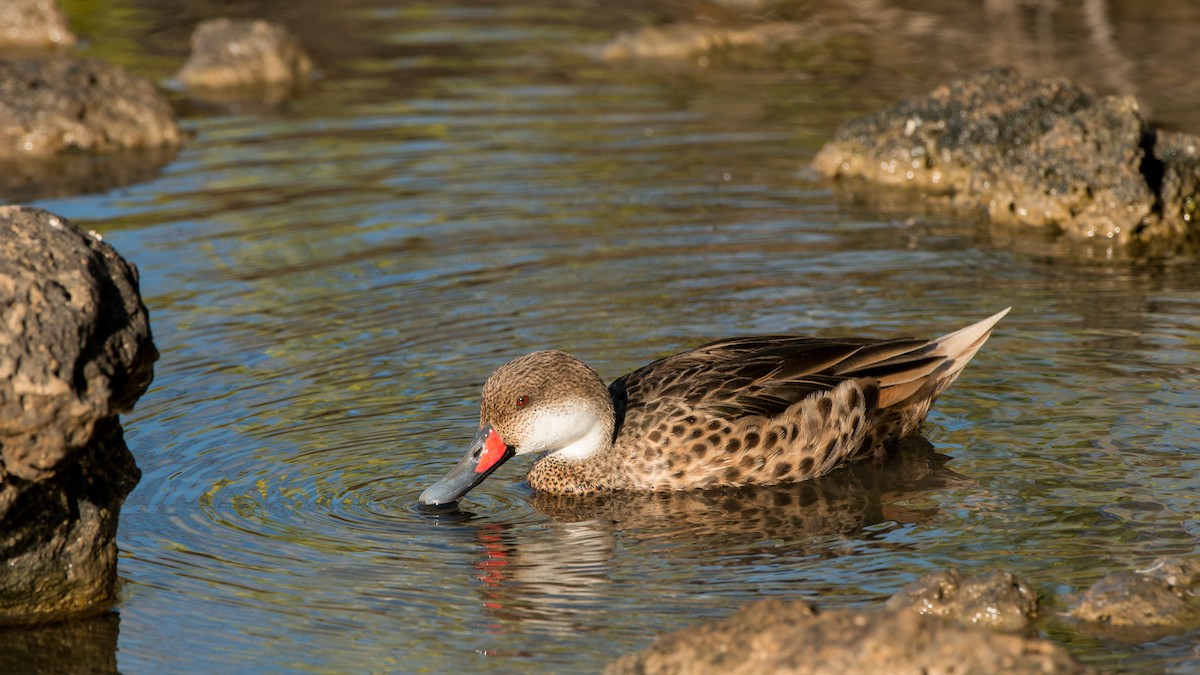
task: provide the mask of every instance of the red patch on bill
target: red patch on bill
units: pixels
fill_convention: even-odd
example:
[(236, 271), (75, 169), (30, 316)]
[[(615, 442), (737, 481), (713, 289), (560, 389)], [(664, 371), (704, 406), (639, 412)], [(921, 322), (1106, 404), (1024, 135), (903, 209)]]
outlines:
[(507, 451), (507, 446), (496, 431), (493, 429), (488, 433), (483, 446), (483, 451), (479, 461), (475, 469), (475, 473), (482, 473), (488, 470), (504, 458)]

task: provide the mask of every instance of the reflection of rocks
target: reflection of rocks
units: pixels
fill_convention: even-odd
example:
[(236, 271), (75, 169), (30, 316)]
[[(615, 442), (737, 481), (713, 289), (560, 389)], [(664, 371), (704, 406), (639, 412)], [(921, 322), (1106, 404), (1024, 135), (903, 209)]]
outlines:
[(1047, 641), (969, 628), (912, 612), (880, 609), (866, 611), (840, 610), (822, 612), (807, 603), (770, 598), (745, 607), (725, 620), (688, 628), (660, 638), (644, 651), (622, 657), (607, 668), (606, 673), (720, 673), (724, 674), (793, 673), (1082, 673), (1088, 671), (1059, 647)]
[(119, 673), (116, 656), (120, 621), (116, 613), (106, 613), (99, 616), (82, 618), (42, 625), (0, 627), (0, 673), (87, 673), (93, 675), (104, 675)]
[(153, 179), (177, 154), (177, 148), (147, 148), (122, 152), (91, 155), (71, 154), (0, 164), (0, 196), (12, 203), (23, 203), (47, 198), (100, 192)]
[(203, 22), (197, 26), (191, 37), (191, 55), (176, 76), (191, 94), (202, 100), (218, 103), (229, 103), (243, 100), (272, 104), (280, 103), (304, 85), (313, 69), (313, 63), (299, 45), (299, 40), (281, 26), (261, 20), (240, 21), (222, 18)]
[(4, 0), (0, 5), (0, 50), (26, 51), (73, 47), (77, 38), (70, 29), (66, 16), (54, 0)]
[(965, 626), (975, 625), (998, 630), (1018, 631), (1031, 627), (1039, 613), (1038, 595), (1023, 581), (1010, 573), (998, 571), (966, 577), (956, 570), (950, 569), (929, 574), (903, 588), (886, 602), (889, 609), (910, 609), (918, 613), (950, 618)]
[(1159, 558), (1147, 569), (1132, 571), (1124, 570), (1110, 573), (1079, 596), (1069, 609), (1069, 616), (1090, 623), (1100, 632), (1137, 641), (1147, 640), (1193, 626), (1200, 620), (1200, 612), (1195, 605), (1196, 586), (1200, 579), (1200, 563), (1172, 558)]
[(156, 351), (151, 340), (147, 314), (138, 293), (136, 270), (94, 235), (87, 235), (65, 220), (39, 209), (0, 206), (0, 306), (6, 307), (0, 326), (0, 568), (0, 623), (46, 620), (104, 605), (112, 600), (116, 560), (115, 532), (120, 505), (140, 476), (124, 441), (117, 415), (131, 408), (150, 383)]
[(860, 177), (884, 184), (909, 186), (932, 194), (945, 195), (964, 205), (985, 207), (993, 220), (1043, 226), (1083, 238), (1096, 238), (1158, 250), (1194, 246), (1200, 242), (1200, 232), (1191, 226), (1200, 193), (1200, 141), (1176, 134), (1156, 134), (1145, 125), (1132, 98), (1100, 97), (1067, 82), (1031, 80), (1009, 69), (995, 69), (953, 82), (924, 97), (901, 102), (892, 108), (843, 125), (836, 136), (815, 158), (812, 165), (825, 175)]
[(138, 148), (166, 148), (178, 146), (183, 137), (170, 104), (150, 81), (132, 75), (119, 67), (96, 59), (63, 59), (0, 61), (0, 162), (23, 162), (74, 151), (99, 152)]

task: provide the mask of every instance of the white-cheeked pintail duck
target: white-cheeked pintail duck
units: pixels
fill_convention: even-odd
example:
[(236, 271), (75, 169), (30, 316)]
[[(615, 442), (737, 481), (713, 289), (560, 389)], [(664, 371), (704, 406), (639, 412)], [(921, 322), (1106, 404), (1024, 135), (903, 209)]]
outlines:
[(592, 494), (614, 491), (661, 491), (794, 482), (815, 478), (851, 461), (883, 457), (886, 446), (916, 432), (936, 398), (952, 383), (1009, 309), (935, 340), (774, 336), (729, 338), (663, 358), (623, 376), (607, 387), (597, 373), (573, 355), (554, 350), (536, 351), (500, 366), (483, 386), (479, 428), (465, 457), (444, 477), (421, 494), (419, 502), (428, 506), (456, 502), (514, 454), (543, 453), (527, 474), (528, 484), (536, 491), (557, 494)]

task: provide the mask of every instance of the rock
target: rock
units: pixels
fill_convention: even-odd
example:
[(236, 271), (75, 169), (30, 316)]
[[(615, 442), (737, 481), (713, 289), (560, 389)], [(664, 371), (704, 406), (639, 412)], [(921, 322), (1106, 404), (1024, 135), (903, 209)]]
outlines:
[(865, 673), (913, 674), (1024, 673), (1081, 673), (1090, 672), (1059, 647), (1047, 641), (969, 628), (906, 610), (831, 611), (820, 612), (806, 602), (771, 598), (749, 605), (724, 620), (693, 627), (660, 638), (644, 651), (625, 656), (607, 667), (607, 674), (693, 673), (750, 674), (773, 673), (818, 674)]
[(1147, 235), (1166, 240), (1187, 241), (1196, 236), (1195, 229), (1200, 221), (1200, 138), (1189, 134), (1152, 129), (1149, 144), (1153, 149), (1153, 156), (1147, 161), (1147, 167), (1152, 171), (1148, 175), (1151, 184), (1156, 186), (1163, 213), (1162, 218), (1153, 224), (1153, 228)]
[(1193, 224), (1200, 181), (1200, 157), (1193, 137), (1153, 132), (1142, 119), (1134, 99), (1098, 95), (1064, 80), (1033, 80), (1005, 68), (988, 70), (935, 89), (929, 96), (903, 101), (890, 109), (844, 124), (813, 160), (815, 170), (832, 177), (857, 177), (882, 184), (910, 186), (932, 195), (948, 196), (961, 205), (985, 208), (993, 220), (1055, 228), (1082, 239), (1099, 239), (1149, 252), (1188, 250), (1200, 245), (1200, 232)]
[(1190, 588), (1200, 583), (1200, 560), (1191, 560), (1166, 556), (1157, 558), (1148, 568), (1137, 570), (1137, 572), (1144, 575), (1162, 580), (1170, 586), (1191, 595)]
[(0, 51), (32, 51), (59, 48), (68, 49), (74, 46), (77, 40), (75, 35), (70, 29), (66, 15), (54, 0), (4, 0), (0, 5)]
[(789, 22), (769, 22), (732, 25), (716, 25), (691, 22), (682, 22), (661, 27), (647, 27), (631, 32), (622, 33), (598, 49), (597, 56), (606, 61), (619, 62), (631, 60), (656, 59), (676, 60), (718, 50), (748, 47), (769, 50), (803, 40), (811, 35), (811, 26)]
[(253, 94), (266, 90), (275, 95), (294, 91), (306, 82), (313, 69), (313, 63), (299, 45), (299, 40), (283, 27), (263, 20), (241, 21), (222, 18), (203, 22), (196, 27), (191, 38), (191, 55), (175, 77), (193, 93), (199, 93), (202, 98), (220, 97), (222, 92), (235, 96), (241, 94)]
[(141, 476), (124, 442), (117, 414), (129, 411), (151, 382), (157, 352), (151, 338), (147, 312), (139, 297), (137, 271), (97, 236), (83, 233), (68, 221), (38, 208), (0, 206), (0, 306), (6, 307), (0, 325), (0, 624), (49, 620), (106, 606), (112, 600), (116, 560), (115, 537), (119, 508)]
[(1175, 558), (1159, 558), (1148, 569), (1133, 571), (1123, 570), (1110, 573), (1087, 590), (1071, 605), (1067, 613), (1078, 620), (1115, 628), (1157, 628), (1180, 629), (1187, 628), (1200, 621), (1200, 614), (1191, 600), (1194, 595), (1193, 588), (1200, 577), (1200, 564)]
[(712, 4), (721, 7), (740, 13), (761, 12), (768, 10), (776, 6), (784, 4), (786, 0), (712, 0)]
[(950, 569), (929, 574), (903, 588), (885, 603), (889, 609), (909, 609), (918, 613), (950, 618), (965, 626), (975, 625), (997, 630), (1016, 632), (1031, 627), (1039, 614), (1039, 596), (1022, 580), (1007, 572), (995, 571), (965, 578), (958, 570)]
[(0, 162), (25, 162), (73, 151), (104, 152), (135, 148), (165, 148), (178, 146), (184, 137), (170, 104), (150, 81), (132, 75), (120, 67), (95, 59), (63, 59), (0, 61)]

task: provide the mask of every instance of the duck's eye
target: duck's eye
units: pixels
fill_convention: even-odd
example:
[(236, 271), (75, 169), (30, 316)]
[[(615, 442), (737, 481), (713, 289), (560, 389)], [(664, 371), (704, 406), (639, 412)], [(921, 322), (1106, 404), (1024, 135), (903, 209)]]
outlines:
[(523, 407), (527, 405), (529, 401), (529, 397), (526, 395), (519, 395), (516, 400), (515, 403), (517, 407)]

